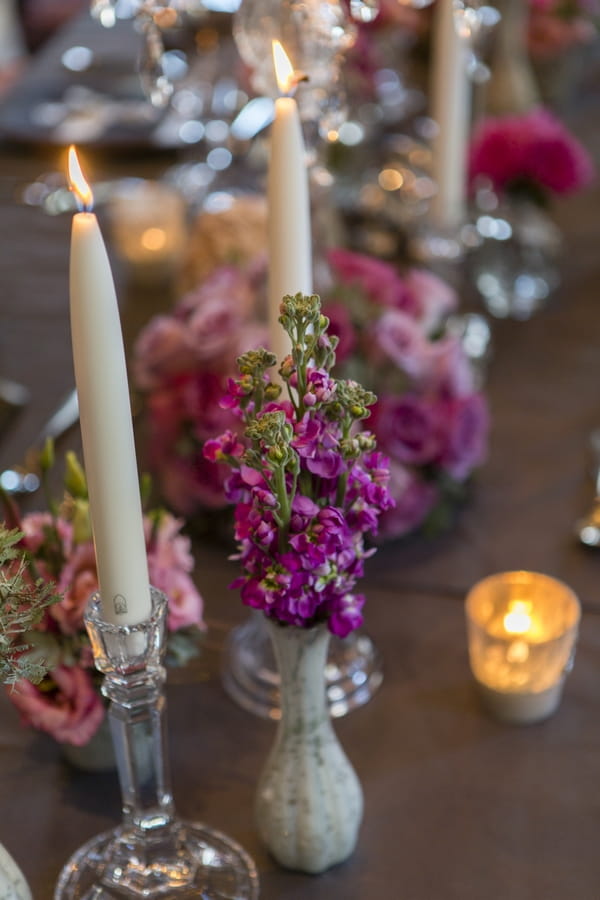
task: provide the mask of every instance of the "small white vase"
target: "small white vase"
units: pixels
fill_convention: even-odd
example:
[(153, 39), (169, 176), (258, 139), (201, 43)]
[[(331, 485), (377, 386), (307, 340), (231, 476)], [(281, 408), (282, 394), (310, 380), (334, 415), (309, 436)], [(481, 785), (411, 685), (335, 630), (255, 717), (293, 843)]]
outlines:
[(0, 900), (32, 900), (32, 895), (24, 876), (19, 867), (15, 861), (2, 844), (0, 844)]
[(260, 836), (276, 860), (285, 867), (313, 874), (317, 874), (346, 859), (354, 850), (362, 817), (363, 799), (360, 783), (334, 732), (326, 703), (324, 677), (324, 668), (330, 634), (324, 625), (309, 629), (281, 625), (267, 620), (281, 679), (281, 716), (274, 744), (259, 781), (256, 799), (256, 820)]

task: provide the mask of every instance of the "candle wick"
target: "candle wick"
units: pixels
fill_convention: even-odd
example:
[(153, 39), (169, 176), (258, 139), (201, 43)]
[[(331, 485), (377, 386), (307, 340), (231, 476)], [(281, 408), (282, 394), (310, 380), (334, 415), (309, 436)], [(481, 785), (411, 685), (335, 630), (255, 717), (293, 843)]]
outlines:
[(310, 80), (308, 74), (301, 71), (293, 71), (287, 80), (288, 82), (287, 89), (282, 96), (291, 97), (295, 95), (298, 85), (303, 82), (307, 82)]

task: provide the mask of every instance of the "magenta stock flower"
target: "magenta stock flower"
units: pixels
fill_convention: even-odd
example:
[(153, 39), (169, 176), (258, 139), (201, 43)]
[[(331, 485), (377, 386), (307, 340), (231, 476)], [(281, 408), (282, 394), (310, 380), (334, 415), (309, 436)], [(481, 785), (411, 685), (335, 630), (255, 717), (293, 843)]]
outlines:
[(540, 107), (523, 114), (492, 117), (482, 120), (475, 129), (471, 143), (469, 161), (469, 176), (471, 183), (478, 176), (488, 176), (497, 191), (503, 191), (530, 183), (536, 188), (560, 194), (572, 193), (585, 187), (593, 180), (595, 172), (591, 157), (582, 145), (550, 111)]
[(353, 590), (363, 571), (364, 560), (373, 552), (364, 546), (367, 533), (376, 534), (380, 515), (394, 505), (387, 487), (389, 475), (385, 456), (374, 451), (375, 439), (366, 431), (355, 433), (355, 425), (366, 417), (375, 397), (355, 382), (332, 379), (333, 348), (325, 332), (327, 320), (321, 315), (319, 297), (284, 297), (282, 320), (291, 339), (292, 361), (281, 368), (287, 399), (279, 401), (280, 388), (270, 380), (269, 370), (275, 358), (265, 350), (244, 353), (239, 362), (241, 376), (231, 382), (227, 406), (237, 411), (243, 423), (246, 448), (240, 457), (236, 438), (230, 431), (204, 445), (207, 459), (227, 457), (234, 473), (227, 486), (235, 506), (235, 534), (242, 573), (231, 586), (239, 589), (243, 602), (284, 624), (306, 628), (324, 620), (331, 632), (343, 637), (361, 624), (364, 598)]

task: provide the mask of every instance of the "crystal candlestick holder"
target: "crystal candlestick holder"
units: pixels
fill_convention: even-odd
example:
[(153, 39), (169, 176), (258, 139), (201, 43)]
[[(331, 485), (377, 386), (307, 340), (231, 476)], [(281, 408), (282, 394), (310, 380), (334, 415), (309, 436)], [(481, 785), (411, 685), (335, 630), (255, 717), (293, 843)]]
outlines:
[(255, 900), (258, 896), (258, 878), (253, 861), (240, 846), (224, 835), (202, 824), (182, 820), (176, 817), (169, 780), (166, 745), (163, 653), (165, 642), (166, 597), (152, 588), (152, 611), (149, 619), (136, 625), (121, 626), (103, 622), (98, 594), (91, 598), (85, 618), (97, 669), (105, 675), (103, 692), (110, 701), (109, 716), (123, 800), (123, 820), (118, 827), (94, 837), (74, 853), (61, 872), (53, 900), (133, 900), (137, 898), (171, 900)]

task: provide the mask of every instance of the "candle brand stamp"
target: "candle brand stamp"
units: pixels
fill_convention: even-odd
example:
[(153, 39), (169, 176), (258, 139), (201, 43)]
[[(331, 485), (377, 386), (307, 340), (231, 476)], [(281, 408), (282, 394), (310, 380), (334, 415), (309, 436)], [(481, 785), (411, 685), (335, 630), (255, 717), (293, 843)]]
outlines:
[(122, 615), (127, 613), (128, 609), (126, 598), (120, 594), (116, 594), (113, 600), (113, 604), (114, 610), (117, 615)]

